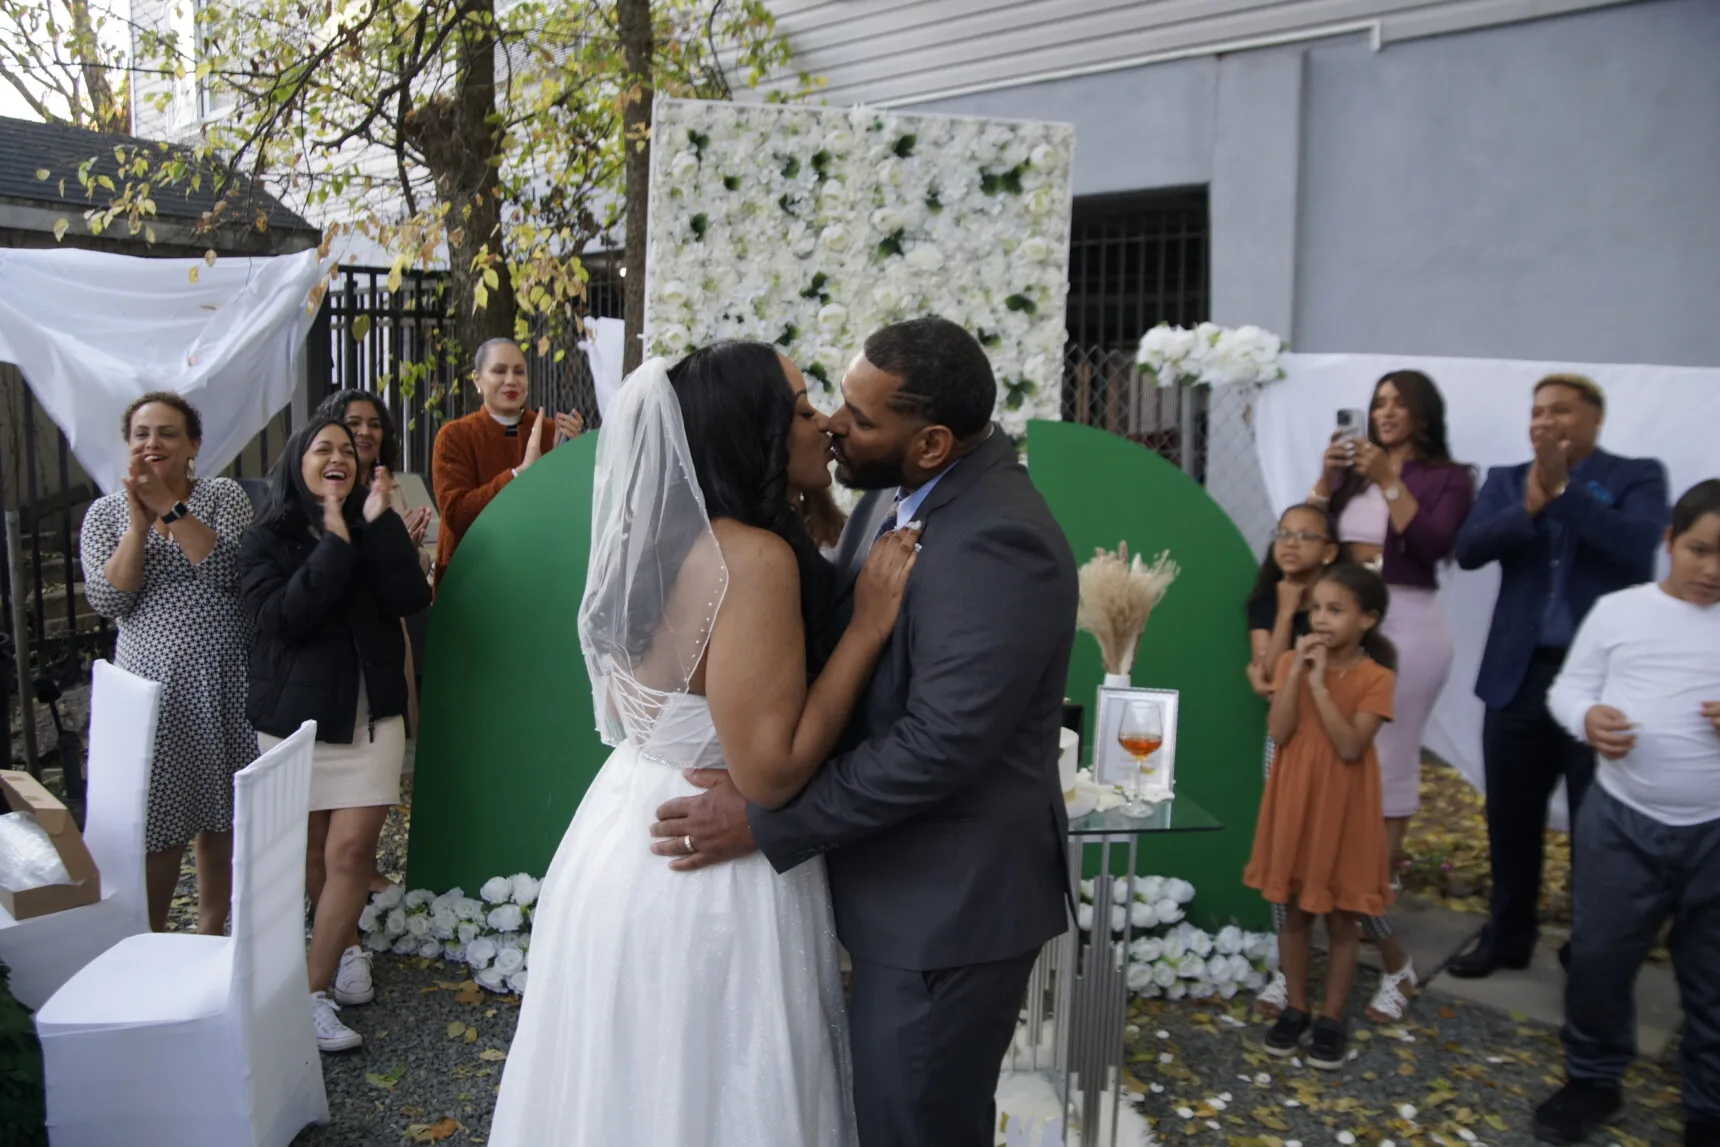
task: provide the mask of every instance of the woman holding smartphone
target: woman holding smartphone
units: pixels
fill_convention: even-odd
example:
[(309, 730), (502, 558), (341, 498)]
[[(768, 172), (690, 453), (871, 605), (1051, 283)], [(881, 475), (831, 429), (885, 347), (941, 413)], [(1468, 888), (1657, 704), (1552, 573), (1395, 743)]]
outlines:
[(1451, 557), (1457, 533), (1475, 500), (1474, 475), (1469, 467), (1456, 463), (1449, 454), (1444, 399), (1430, 377), (1416, 370), (1389, 371), (1377, 382), (1369, 411), (1340, 413), (1339, 426), (1322, 458), (1321, 472), (1307, 500), (1328, 507), (1337, 539), (1349, 559), (1378, 571), (1390, 590), (1390, 607), (1380, 630), (1399, 650), (1393, 720), (1382, 727), (1377, 739), (1386, 827), (1396, 889), (1408, 822), (1419, 809), (1421, 752), (1431, 711), (1449, 675), (1453, 656), (1452, 637), (1438, 600), (1438, 566)]

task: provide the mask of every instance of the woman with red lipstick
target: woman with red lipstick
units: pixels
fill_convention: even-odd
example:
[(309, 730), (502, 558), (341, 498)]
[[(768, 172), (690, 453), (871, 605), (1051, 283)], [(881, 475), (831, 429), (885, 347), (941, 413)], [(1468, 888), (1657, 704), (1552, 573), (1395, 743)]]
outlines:
[(312, 719), (318, 724), (310, 790), (306, 884), (316, 910), (307, 966), (318, 1047), (330, 1052), (356, 1048), (362, 1039), (337, 1018), (338, 1004), (364, 1004), (374, 997), (368, 958), (356, 945), (356, 925), (368, 894), (376, 846), (388, 809), (397, 803), (405, 748), (405, 639), (399, 619), (427, 607), (431, 596), (404, 522), (388, 505), (392, 478), (379, 466), (367, 488), (358, 482), (359, 460), (351, 432), (341, 422), (317, 417), (290, 439), (270, 478), (270, 503), (244, 538), (239, 559), (241, 595), (257, 626), (250, 659), (248, 712), (264, 750)]
[(256, 758), (256, 740), (245, 713), (245, 666), (251, 626), (238, 597), (237, 549), (252, 516), (249, 498), (237, 483), (222, 477), (194, 477), (202, 430), (199, 412), (178, 394), (155, 392), (140, 397), (126, 410), (121, 428), (132, 454), (123, 489), (93, 502), (79, 533), (86, 598), (96, 612), (118, 624), (114, 663), (163, 686), (150, 780), (145, 832), (148, 915), (153, 930), (164, 931), (186, 844), (195, 839), (198, 885), (198, 932), (219, 936), (224, 929), (230, 897), (233, 800), (232, 775)]
[(527, 362), (519, 345), (508, 339), (492, 339), (479, 347), (474, 359), (473, 382), (484, 403), (480, 410), (444, 425), (436, 434), (431, 472), (440, 519), (434, 577), (438, 584), (463, 535), (501, 489), (559, 443), (580, 435), (584, 424), (579, 412), (557, 413), (549, 420), (544, 409), (527, 410), (528, 386)]

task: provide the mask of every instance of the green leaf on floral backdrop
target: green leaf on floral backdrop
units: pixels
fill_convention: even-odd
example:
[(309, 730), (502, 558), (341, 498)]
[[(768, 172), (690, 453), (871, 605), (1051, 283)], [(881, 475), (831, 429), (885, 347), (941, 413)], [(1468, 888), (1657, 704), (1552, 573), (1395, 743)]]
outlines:
[(879, 243), (877, 248), (880, 255), (885, 257), (903, 255), (904, 251), (902, 242), (904, 235), (904, 229), (897, 229)]
[(699, 241), (703, 241), (709, 227), (708, 216), (702, 212), (693, 216), (690, 222), (691, 229)]
[(924, 201), (925, 205), (931, 213), (936, 214), (941, 213), (943, 209), (939, 193), (936, 189), (932, 189), (926, 196)]
[(787, 160), (782, 169), (782, 174), (784, 178), (791, 179), (795, 178), (799, 173), (800, 169), (800, 162), (798, 158), (790, 156)]
[(824, 289), (829, 280), (827, 274), (818, 271), (813, 277), (808, 287), (800, 291), (800, 297), (810, 299), (817, 299), (821, 302), (829, 302), (829, 294)]
[(892, 147), (892, 152), (899, 158), (908, 158), (912, 156), (917, 142), (917, 135), (910, 133), (898, 139)]
[(1006, 172), (1000, 173), (989, 172), (981, 168), (981, 189), (984, 194), (993, 195), (1004, 193), (1019, 195), (1023, 192), (1022, 177), (1030, 165), (1025, 159)]
[(774, 341), (776, 345), (787, 347), (798, 337), (798, 329), (793, 323), (785, 325), (782, 331)]
[(832, 157), (827, 151), (821, 150), (812, 156), (810, 161), (818, 180), (822, 181), (828, 178), (828, 170)]
[(1020, 409), (1025, 402), (1027, 398), (1037, 393), (1037, 385), (1032, 381), (1027, 379), (1005, 380), (1006, 397), (1004, 405), (1007, 410), (1014, 411)]
[(689, 141), (692, 145), (697, 156), (701, 159), (703, 151), (710, 141), (709, 135), (690, 129), (688, 133)]
[(834, 391), (834, 386), (825, 367), (821, 364), (812, 363), (802, 372), (817, 379), (826, 392)]
[(1037, 312), (1037, 306), (1032, 299), (1022, 294), (1017, 293), (1010, 296), (1005, 299), (1006, 310), (1032, 315)]
[(875, 119), (867, 130), (873, 132), (882, 131), (885, 125), (883, 119)]
[(735, 191), (739, 189), (740, 185), (740, 181), (739, 177), (731, 175), (725, 175), (722, 180), (724, 188), (729, 191)]
[(777, 203), (780, 209), (791, 216), (795, 215), (794, 205), (796, 201), (787, 193), (785, 193), (778, 198)]
[(983, 347), (999, 346), (1002, 340), (1000, 335), (982, 327), (976, 329), (976, 337)]

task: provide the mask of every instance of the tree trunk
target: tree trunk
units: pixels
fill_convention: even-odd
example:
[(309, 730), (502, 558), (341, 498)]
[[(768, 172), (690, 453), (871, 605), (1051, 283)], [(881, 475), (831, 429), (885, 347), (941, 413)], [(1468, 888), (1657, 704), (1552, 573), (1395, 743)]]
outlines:
[(624, 371), (632, 371), (643, 359), (641, 338), (645, 299), (648, 203), (653, 89), (652, 70), (654, 43), (649, 0), (618, 0), (617, 15), (627, 74), (622, 120), (625, 149), (624, 180), (625, 187), (624, 312), (625, 324)]
[(449, 348), (462, 359), (469, 358), (478, 345), (491, 338), (514, 338), (517, 309), (512, 278), (507, 266), (499, 188), (500, 131), (495, 88), (496, 30), (493, 1), (465, 19), (457, 35), (457, 70), (453, 94), (432, 100), (412, 110), (403, 126), (428, 167), (439, 200), (448, 207), (449, 310), (456, 347)]
[[(72, 22), (73, 36), (71, 46), (76, 57), (93, 122), (88, 124), (79, 124), (103, 133), (124, 134), (130, 131), (129, 101), (118, 98), (103, 66), (102, 51), (90, 14), (88, 0), (66, 0)], [(75, 121), (81, 117), (80, 109), (74, 104), (71, 111)]]

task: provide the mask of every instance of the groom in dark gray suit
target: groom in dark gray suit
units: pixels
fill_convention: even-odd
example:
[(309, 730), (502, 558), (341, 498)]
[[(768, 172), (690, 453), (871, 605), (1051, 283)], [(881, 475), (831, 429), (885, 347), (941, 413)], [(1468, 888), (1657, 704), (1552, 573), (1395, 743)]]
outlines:
[(678, 868), (728, 860), (760, 848), (779, 872), (825, 854), (839, 937), (853, 960), (850, 1019), (859, 1128), (862, 1147), (990, 1147), (995, 1141), (994, 1091), (1038, 950), (1068, 927), (1067, 825), (1057, 767), (1063, 696), (1075, 625), (1078, 580), (1070, 548), (1003, 431), (990, 422), (998, 388), (981, 344), (954, 322), (926, 317), (874, 333), (841, 382), (845, 404), (828, 424), (841, 481), (868, 491), (837, 548), (839, 594), (845, 600), (875, 538), (910, 521), (922, 522), (921, 553), (906, 590), (900, 617), (842, 747), (789, 805), (773, 811), (747, 805), (719, 770), (698, 779), (706, 794), (670, 802), (659, 810), (657, 852), (681, 856), (683, 836), (697, 843)]

